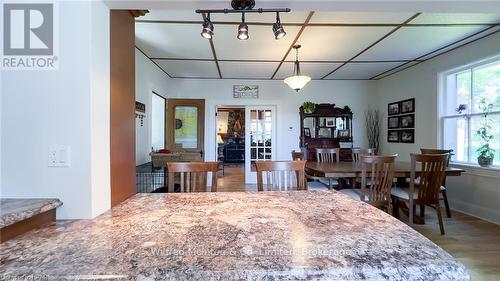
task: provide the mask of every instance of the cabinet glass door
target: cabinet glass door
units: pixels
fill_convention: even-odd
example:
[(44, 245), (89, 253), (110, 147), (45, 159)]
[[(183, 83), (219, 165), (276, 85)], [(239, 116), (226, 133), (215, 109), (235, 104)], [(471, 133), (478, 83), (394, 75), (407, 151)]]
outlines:
[(267, 161), (275, 159), (275, 112), (274, 107), (266, 106), (249, 106), (246, 110), (246, 120), (248, 120), (245, 125), (247, 126), (246, 130), (247, 134), (246, 133), (245, 160), (245, 177), (247, 183), (256, 183), (255, 161)]

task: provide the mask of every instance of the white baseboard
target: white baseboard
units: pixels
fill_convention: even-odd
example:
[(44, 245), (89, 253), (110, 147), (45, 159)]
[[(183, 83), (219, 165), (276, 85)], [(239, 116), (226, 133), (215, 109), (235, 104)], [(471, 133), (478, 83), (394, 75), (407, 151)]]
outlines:
[(468, 203), (470, 202), (465, 202), (458, 200), (451, 200), (448, 198), (451, 208), (452, 209), (465, 214), (476, 217), (481, 219), (495, 224), (500, 225), (500, 211), (498, 210), (488, 208), (478, 205)]

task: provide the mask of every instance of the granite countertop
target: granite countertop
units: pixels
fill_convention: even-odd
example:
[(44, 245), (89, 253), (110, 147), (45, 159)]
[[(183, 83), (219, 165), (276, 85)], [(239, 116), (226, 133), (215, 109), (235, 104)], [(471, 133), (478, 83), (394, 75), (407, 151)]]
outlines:
[(21, 198), (17, 199), (13, 198), (2, 198), (0, 201), (0, 228), (11, 225), (22, 220), (32, 217), (39, 214), (56, 208), (62, 205), (62, 202), (58, 199), (25, 199)]
[(470, 280), (467, 270), (451, 256), (432, 242), (401, 222), (367, 204), (355, 201), (335, 191), (291, 191), (293, 192), (158, 194), (138, 194), (104, 214), (92, 220), (60, 221), (48, 227), (32, 231), (2, 244), (0, 251), (0, 278), (12, 278), (20, 276), (50, 280), (93, 278), (95, 280), (303, 280)]

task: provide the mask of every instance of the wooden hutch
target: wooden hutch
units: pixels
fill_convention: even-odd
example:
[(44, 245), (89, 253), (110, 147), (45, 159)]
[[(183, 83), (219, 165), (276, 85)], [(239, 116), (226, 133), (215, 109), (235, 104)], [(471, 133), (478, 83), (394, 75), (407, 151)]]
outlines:
[(352, 161), (352, 119), (353, 113), (347, 105), (343, 108), (335, 107), (335, 104), (317, 104), (315, 109), (312, 113), (304, 112), (302, 105), (300, 108), (301, 128), (300, 143), (301, 150), (305, 153), (307, 160), (316, 161), (316, 148), (336, 148), (340, 147), (340, 161)]

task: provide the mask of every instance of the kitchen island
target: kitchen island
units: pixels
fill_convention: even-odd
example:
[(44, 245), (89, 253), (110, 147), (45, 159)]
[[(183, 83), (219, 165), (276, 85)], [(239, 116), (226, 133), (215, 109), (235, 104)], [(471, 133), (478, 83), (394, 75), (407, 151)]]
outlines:
[(2, 262), (0, 277), (28, 276), (50, 280), (71, 279), (152, 280), (302, 280), (469, 280), (469, 275), (464, 266), (432, 242), (408, 226), (389, 215), (367, 204), (356, 201), (335, 191), (293, 191), (289, 192), (158, 194), (138, 194), (95, 219), (74, 221), (59, 221), (48, 227), (30, 232), (2, 244), (0, 255)]

